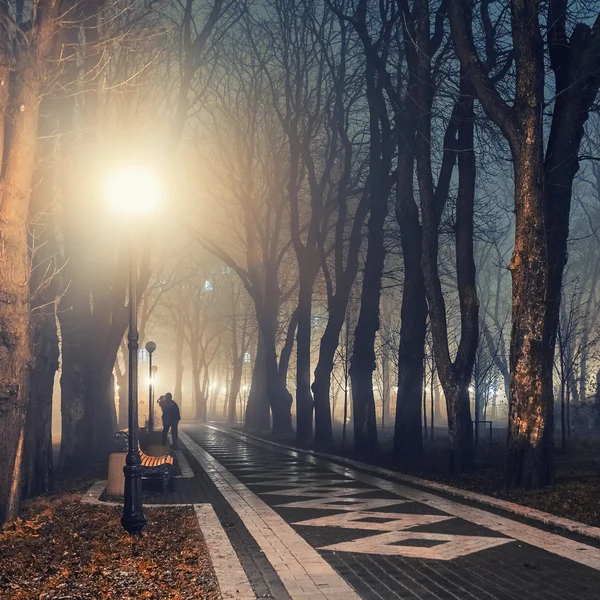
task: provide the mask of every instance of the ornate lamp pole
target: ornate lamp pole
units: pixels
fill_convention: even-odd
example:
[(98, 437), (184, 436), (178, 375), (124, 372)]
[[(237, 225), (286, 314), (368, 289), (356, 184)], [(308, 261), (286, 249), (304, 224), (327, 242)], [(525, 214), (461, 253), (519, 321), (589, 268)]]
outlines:
[(148, 425), (149, 431), (154, 431), (154, 395), (153, 376), (152, 357), (153, 353), (156, 349), (156, 344), (152, 341), (146, 342), (145, 348), (149, 355), (149, 394), (148, 398), (149, 406), (149, 414)]
[[(132, 233), (130, 240), (129, 275), (129, 323), (128, 338), (129, 360), (128, 397), (128, 421), (129, 431), (126, 464), (123, 469), (125, 477), (124, 504), (121, 522), (125, 530), (132, 535), (140, 535), (146, 523), (141, 496), (141, 460), (139, 450), (138, 385), (138, 363), (139, 335), (137, 327), (137, 290), (138, 270), (135, 241)], [(148, 169), (137, 167), (129, 167), (113, 173), (107, 184), (106, 195), (113, 209), (132, 219), (126, 224), (134, 234), (140, 218), (153, 213), (159, 205), (161, 193), (160, 185), (154, 173)]]

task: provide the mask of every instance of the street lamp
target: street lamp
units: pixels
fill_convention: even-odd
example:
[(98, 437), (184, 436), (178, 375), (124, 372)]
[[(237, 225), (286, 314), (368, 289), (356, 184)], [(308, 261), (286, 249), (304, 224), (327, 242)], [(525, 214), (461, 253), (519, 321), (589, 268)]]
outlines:
[(149, 404), (149, 411), (148, 428), (151, 433), (154, 429), (154, 411), (153, 396), (154, 398), (153, 379), (152, 354), (156, 349), (156, 343), (152, 341), (146, 342), (145, 348), (149, 355), (149, 394), (148, 398)]
[(124, 469), (125, 481), (123, 514), (121, 521), (123, 528), (132, 535), (140, 535), (146, 523), (141, 496), (141, 460), (139, 451), (138, 422), (138, 361), (139, 335), (137, 327), (137, 260), (133, 235), (140, 219), (149, 216), (157, 210), (161, 200), (161, 188), (160, 183), (154, 172), (142, 166), (131, 166), (114, 171), (107, 182), (105, 190), (107, 200), (114, 211), (133, 221), (129, 223), (132, 236), (130, 240), (129, 273), (129, 321), (128, 338), (129, 360), (128, 395), (128, 424), (129, 428), (128, 449)]

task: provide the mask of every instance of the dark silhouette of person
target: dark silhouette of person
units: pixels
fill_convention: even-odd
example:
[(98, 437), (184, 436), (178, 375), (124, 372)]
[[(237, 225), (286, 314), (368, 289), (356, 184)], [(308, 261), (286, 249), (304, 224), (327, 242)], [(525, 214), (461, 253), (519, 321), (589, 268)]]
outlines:
[(180, 411), (178, 405), (173, 401), (171, 393), (168, 393), (160, 397), (158, 403), (162, 410), (162, 419), (163, 423), (162, 438), (162, 444), (167, 445), (167, 435), (170, 428), (171, 432), (172, 442), (171, 448), (177, 450), (178, 448), (178, 423), (180, 420)]

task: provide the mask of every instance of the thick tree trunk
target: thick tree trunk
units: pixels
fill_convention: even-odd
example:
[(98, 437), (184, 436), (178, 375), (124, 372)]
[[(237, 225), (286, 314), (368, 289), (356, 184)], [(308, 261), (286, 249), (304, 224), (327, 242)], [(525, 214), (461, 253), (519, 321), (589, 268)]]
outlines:
[(245, 428), (251, 431), (263, 432), (270, 430), (270, 416), (269, 412), (270, 408), (266, 383), (265, 352), (263, 339), (259, 332), (258, 339), (256, 357), (253, 370), (251, 385), (246, 408), (245, 423)]
[[(85, 381), (86, 353), (81, 324), (76, 312), (76, 305), (70, 303), (66, 293), (61, 300), (60, 307), (72, 305), (72, 311), (66, 311), (59, 310), (62, 343), (61, 364), (61, 445), (59, 463), (59, 468), (63, 470), (72, 468), (85, 459), (91, 433), (88, 427), (90, 421), (86, 418), (87, 406), (87, 401)], [(74, 281), (72, 287), (78, 285)]]
[[(515, 245), (511, 266), (513, 282), (512, 331), (510, 351), (511, 383), (507, 461), (507, 482), (509, 486), (538, 487), (551, 483), (553, 479), (553, 410), (552, 369), (559, 314), (563, 271), (567, 256), (568, 227), (573, 179), (579, 166), (579, 151), (584, 125), (599, 89), (600, 37), (598, 30), (583, 23), (569, 24), (569, 7), (563, 1), (549, 1), (546, 22), (542, 25), (540, 2), (512, 2), (512, 28), (517, 76), (514, 99), (509, 104), (502, 99), (478, 58), (473, 41), (470, 5), (459, 1), (448, 4), (455, 46), (463, 67), (471, 72), (480, 101), (490, 116), (502, 130), (511, 147), (515, 184)], [(546, 47), (554, 75), (552, 119), (545, 160), (543, 160), (545, 88), (545, 53)], [(542, 27), (546, 29), (547, 39), (542, 38)]]
[(18, 108), (12, 116), (12, 122), (3, 158), (4, 168), (0, 196), (0, 234), (2, 239), (0, 277), (0, 413), (0, 523), (13, 518), (18, 514), (19, 506), (25, 431), (25, 419), (29, 397), (29, 378), (32, 361), (32, 345), (30, 329), (29, 294), (30, 259), (28, 245), (29, 202), (36, 155), (39, 97), (45, 74), (46, 60), (51, 50), (58, 0), (39, 1), (34, 23), (19, 41), (13, 105)]
[(553, 479), (554, 470), (553, 455), (553, 422), (552, 355), (547, 346), (551, 343), (546, 326), (550, 306), (547, 300), (548, 262), (543, 203), (541, 112), (532, 107), (528, 119), (522, 125), (533, 132), (516, 152), (515, 169), (515, 196), (516, 216), (515, 245), (510, 267), (513, 285), (512, 326), (510, 352), (511, 392), (510, 396), (507, 462), (507, 482), (509, 486), (534, 488), (549, 484)]
[(393, 454), (394, 460), (403, 464), (409, 464), (419, 461), (423, 455), (423, 444), (421, 426), (421, 403), (423, 387), (425, 344), (427, 313), (424, 283), (420, 264), (421, 244), (421, 231), (417, 216), (417, 228), (406, 223), (402, 227), (402, 239), (405, 274), (401, 312), (401, 324), (398, 360), (398, 374), (396, 415)]
[(30, 379), (30, 397), (27, 412), (26, 432), (24, 448), (24, 477), (23, 496), (30, 497), (45, 493), (53, 489), (54, 478), (53, 467), (52, 433), (52, 401), (55, 375), (58, 368), (59, 356), (58, 338), (56, 328), (55, 303), (50, 303), (33, 313), (32, 319), (33, 329), (34, 361)]
[(53, 191), (52, 160), (56, 120), (49, 100), (42, 103), (39, 121), (39, 135), (42, 140), (37, 151), (39, 156), (31, 202), (30, 246), (32, 257), (32, 271), (29, 284), (32, 310), (31, 322), (34, 359), (30, 377), (29, 401), (26, 416), (26, 430), (24, 448), (22, 496), (27, 497), (49, 492), (54, 486), (52, 439), (52, 402), (55, 377), (59, 361), (59, 344), (57, 331), (55, 303), (57, 286), (54, 277), (56, 246), (53, 215), (55, 211)]
[[(59, 464), (61, 470), (75, 469), (85, 458), (91, 435), (89, 407), (86, 384), (87, 360), (87, 332), (89, 328), (90, 308), (90, 298), (86, 249), (89, 241), (85, 235), (88, 220), (78, 192), (77, 171), (72, 166), (78, 151), (75, 129), (75, 95), (64, 93), (57, 104), (60, 110), (59, 120), (61, 160), (71, 168), (64, 168), (60, 174), (62, 210), (59, 214), (61, 230), (64, 238), (63, 294), (58, 307), (61, 343), (61, 442)], [(77, 65), (74, 57), (79, 39), (79, 27), (73, 25), (64, 32), (67, 39), (64, 76), (65, 90), (77, 78)]]
[(113, 371), (114, 361), (110, 361), (104, 354), (106, 347), (88, 344), (87, 350), (86, 381), (86, 391), (90, 423), (91, 434), (87, 441), (88, 452), (92, 451), (99, 454), (106, 452), (110, 447), (110, 441), (115, 430), (117, 420), (114, 399)]

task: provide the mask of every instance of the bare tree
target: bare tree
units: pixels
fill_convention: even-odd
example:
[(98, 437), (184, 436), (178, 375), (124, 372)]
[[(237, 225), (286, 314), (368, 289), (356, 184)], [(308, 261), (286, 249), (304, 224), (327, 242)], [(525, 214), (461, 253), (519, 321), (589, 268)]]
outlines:
[[(553, 405), (552, 364), (558, 325), (563, 271), (567, 258), (566, 250), (573, 180), (579, 167), (579, 150), (589, 112), (600, 85), (600, 19), (591, 27), (583, 22), (576, 23), (569, 38), (567, 30), (570, 6), (566, 0), (524, 2), (520, 0), (511, 0), (511, 31), (515, 63), (514, 97), (507, 101), (502, 97), (490, 72), (490, 65), (480, 59), (473, 37), (471, 0), (462, 0), (448, 4), (455, 47), (463, 69), (471, 75), (476, 95), (486, 112), (501, 130), (510, 146), (514, 171), (516, 228), (514, 250), (511, 265), (513, 287), (512, 326), (510, 353), (511, 388), (507, 464), (507, 483), (514, 486), (537, 487), (550, 483), (553, 478)], [(544, 125), (545, 89), (549, 87), (545, 77), (545, 47), (553, 70), (553, 111), (544, 154)], [(547, 45), (543, 38), (542, 12), (547, 5)], [(488, 58), (495, 47), (492, 39), (487, 45)]]
[[(0, 234), (2, 238), (2, 265), (0, 269), (0, 321), (3, 334), (0, 343), (1, 364), (0, 371), (0, 454), (3, 458), (0, 470), (0, 522), (14, 518), (19, 510), (26, 417), (29, 394), (29, 378), (32, 359), (32, 342), (30, 330), (30, 295), (29, 284), (31, 261), (28, 242), (29, 209), (35, 164), (40, 98), (43, 91), (58, 18), (59, 0), (38, 0), (27, 4), (31, 21), (26, 29), (16, 22), (8, 0), (0, 2), (0, 99), (0, 161), (3, 166), (0, 176)], [(14, 64), (14, 74), (9, 72)]]

